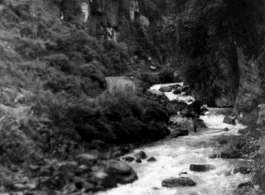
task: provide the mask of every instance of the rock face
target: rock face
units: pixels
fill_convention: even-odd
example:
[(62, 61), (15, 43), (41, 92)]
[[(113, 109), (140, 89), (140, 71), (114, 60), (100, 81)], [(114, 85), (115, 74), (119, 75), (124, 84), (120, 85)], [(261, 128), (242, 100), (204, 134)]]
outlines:
[(122, 10), (130, 14), (131, 21), (135, 20), (137, 13), (139, 13), (139, 7), (138, 0), (126, 0), (122, 1), (116, 0), (93, 0), (84, 2), (80, 5), (82, 10), (82, 15), (81, 20), (86, 23), (89, 28), (91, 34), (101, 38), (104, 37), (104, 39), (112, 40), (117, 41), (118, 36), (119, 34), (117, 30), (119, 23), (119, 10)]
[(259, 104), (264, 102), (265, 95), (264, 91), (265, 87), (265, 76), (264, 78), (265, 71), (263, 66), (264, 62), (264, 54), (261, 54), (256, 60), (250, 59), (252, 60), (248, 60), (244, 56), (242, 51), (238, 51), (239, 57), (239, 62), (238, 60), (239, 65), (240, 75), (240, 84), (234, 110), (240, 115), (243, 123), (257, 122), (258, 115), (251, 115), (257, 108)]
[(171, 177), (173, 178), (169, 178), (162, 181), (162, 186), (165, 187), (170, 187), (168, 188), (177, 187), (190, 186), (194, 186), (197, 184), (194, 181), (187, 177), (183, 177), (175, 178)]

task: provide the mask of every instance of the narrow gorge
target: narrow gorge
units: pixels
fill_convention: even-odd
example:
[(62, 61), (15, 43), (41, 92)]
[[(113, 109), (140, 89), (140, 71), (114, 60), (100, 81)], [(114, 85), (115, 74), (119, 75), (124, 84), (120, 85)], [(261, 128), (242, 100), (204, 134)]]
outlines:
[(0, 0), (0, 166), (0, 195), (135, 195), (264, 195), (265, 166), (264, 118), (265, 114), (265, 56), (264, 52), (265, 22), (265, 2), (261, 0), (246, 1), (242, 0)]

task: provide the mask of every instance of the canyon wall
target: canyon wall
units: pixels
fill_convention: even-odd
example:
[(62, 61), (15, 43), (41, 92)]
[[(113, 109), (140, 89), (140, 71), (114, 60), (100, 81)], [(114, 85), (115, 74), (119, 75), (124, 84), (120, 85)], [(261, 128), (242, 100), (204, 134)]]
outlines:
[(238, 115), (242, 122), (249, 123), (256, 122), (260, 108), (260, 104), (264, 103), (265, 97), (265, 69), (264, 67), (265, 57), (264, 53), (260, 54), (255, 60), (254, 57), (251, 60), (244, 56), (241, 50), (238, 50), (239, 62), (238, 60), (239, 67), (240, 81), (237, 98), (235, 104), (234, 110)]
[(90, 34), (100, 39), (105, 39), (117, 41), (119, 36), (120, 16), (121, 12), (128, 15), (131, 21), (134, 21), (138, 17), (139, 9), (138, 0), (126, 0), (122, 1), (118, 0), (88, 0), (83, 2), (81, 5), (83, 14), (81, 15), (83, 21), (88, 28)]

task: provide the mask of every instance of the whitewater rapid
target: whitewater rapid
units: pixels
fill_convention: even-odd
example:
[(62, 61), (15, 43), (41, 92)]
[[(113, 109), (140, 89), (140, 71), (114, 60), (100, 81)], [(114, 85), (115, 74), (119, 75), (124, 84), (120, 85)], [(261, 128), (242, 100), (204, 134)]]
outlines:
[[(226, 159), (218, 158), (212, 159), (208, 157), (214, 153), (220, 152), (221, 147), (218, 141), (222, 139), (229, 141), (235, 140), (239, 137), (238, 130), (246, 127), (238, 123), (234, 125), (223, 124), (224, 115), (216, 115), (216, 109), (210, 109), (210, 112), (205, 116), (200, 117), (205, 123), (208, 128), (203, 129), (196, 133), (192, 132), (189, 136), (174, 138), (169, 138), (143, 147), (126, 156), (132, 156), (135, 152), (144, 151), (148, 157), (154, 157), (158, 160), (154, 162), (148, 162), (144, 160), (140, 163), (133, 162), (128, 163), (135, 171), (138, 175), (139, 179), (133, 183), (125, 185), (121, 185), (116, 188), (103, 192), (97, 193), (97, 195), (233, 195), (239, 184), (243, 182), (249, 181), (249, 177), (241, 174), (242, 173), (233, 174), (233, 168), (240, 166), (249, 166), (252, 164), (252, 160), (240, 159)], [(192, 187), (181, 187), (171, 188), (161, 187), (162, 180), (172, 177), (178, 177), (183, 176), (190, 178), (198, 184)], [(217, 169), (206, 172), (194, 172), (189, 170), (190, 164), (207, 164), (214, 165)], [(229, 127), (229, 131), (222, 131), (225, 127)], [(188, 174), (183, 174), (184, 172)]]

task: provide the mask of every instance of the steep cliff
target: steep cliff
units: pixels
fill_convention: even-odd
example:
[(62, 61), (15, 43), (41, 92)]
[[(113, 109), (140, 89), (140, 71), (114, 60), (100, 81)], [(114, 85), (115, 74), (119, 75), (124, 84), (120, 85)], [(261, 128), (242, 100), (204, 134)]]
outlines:
[(258, 116), (259, 108), (259, 104), (263, 104), (265, 99), (265, 78), (264, 73), (265, 75), (264, 58), (264, 53), (262, 53), (255, 59), (249, 59), (243, 55), (241, 50), (238, 50), (239, 60), (238, 64), (239, 64), (240, 79), (240, 83), (238, 91), (237, 98), (235, 104), (235, 110), (243, 120), (242, 121), (246, 123), (256, 123)]

